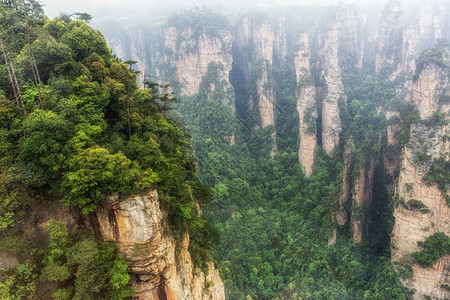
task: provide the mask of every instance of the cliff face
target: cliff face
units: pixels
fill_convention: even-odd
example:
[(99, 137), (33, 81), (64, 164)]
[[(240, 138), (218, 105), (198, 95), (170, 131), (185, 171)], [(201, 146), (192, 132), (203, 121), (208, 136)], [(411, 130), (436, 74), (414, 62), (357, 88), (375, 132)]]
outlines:
[(342, 81), (338, 57), (338, 47), (335, 46), (339, 44), (339, 36), (337, 24), (333, 24), (329, 32), (325, 34), (320, 43), (320, 47), (322, 50), (322, 54), (324, 61), (324, 68), (322, 72), (325, 82), (327, 90), (327, 93), (322, 103), (322, 144), (325, 151), (329, 154), (339, 143), (339, 133), (342, 131), (339, 114), (338, 103), (339, 98), (344, 97), (344, 87)]
[[(376, 71), (388, 72), (391, 80), (403, 75), (406, 83), (397, 89), (399, 96), (413, 104), (418, 111), (422, 121), (410, 127), (410, 141), (402, 150), (401, 159), (387, 150), (383, 158), (385, 171), (390, 178), (394, 178), (397, 165), (401, 165), (397, 183), (393, 185), (402, 203), (394, 209), (395, 222), (391, 238), (392, 260), (396, 266), (412, 265), (412, 277), (403, 281), (406, 286), (415, 290), (414, 299), (422, 299), (426, 297), (449, 298), (449, 292), (440, 287), (448, 282), (447, 273), (449, 258), (444, 256), (430, 268), (424, 268), (414, 264), (411, 254), (421, 250), (417, 243), (438, 232), (443, 232), (449, 235), (449, 208), (437, 185), (426, 185), (422, 179), (431, 166), (432, 160), (448, 153), (448, 143), (445, 137), (448, 133), (449, 106), (440, 102), (439, 97), (449, 88), (443, 67), (435, 64), (426, 64), (413, 80), (413, 75), (416, 71), (416, 57), (425, 47), (433, 44), (437, 39), (445, 37), (444, 10), (442, 6), (433, 7), (422, 4), (413, 20), (407, 21), (399, 4), (391, 3), (385, 11), (380, 25), (378, 46), (375, 63)], [(394, 122), (387, 127), (387, 141), (391, 148), (397, 143), (396, 135), (400, 130), (400, 123)], [(445, 121), (433, 125), (425, 121), (438, 111)], [(418, 200), (427, 208), (423, 212), (407, 204), (409, 200)], [(398, 117), (399, 113), (386, 111), (386, 118)], [(419, 154), (423, 154), (421, 160)]]
[(188, 250), (190, 237), (186, 234), (181, 246), (177, 249), (177, 242), (168, 234), (168, 226), (159, 205), (159, 199), (156, 191), (152, 191), (147, 194), (130, 198), (117, 202), (111, 201), (97, 210), (93, 221), (98, 224), (98, 229), (103, 239), (117, 243), (120, 251), (130, 267), (129, 272), (133, 275), (131, 284), (135, 288), (138, 299), (154, 300), (177, 299), (225, 299), (224, 288), (218, 272), (213, 263), (208, 263), (209, 271), (207, 275), (199, 270), (193, 270), (193, 263)]
[[(94, 214), (88, 216), (82, 215), (77, 211), (64, 206), (59, 202), (50, 202), (43, 206), (36, 208), (24, 224), (22, 229), (26, 232), (30, 243), (35, 247), (46, 247), (48, 242), (48, 225), (50, 220), (55, 220), (64, 224), (69, 228), (76, 226), (95, 230), (102, 240), (117, 243), (120, 252), (129, 265), (128, 271), (132, 277), (130, 283), (136, 292), (137, 299), (146, 300), (167, 300), (188, 299), (192, 300), (225, 299), (224, 287), (218, 271), (213, 263), (208, 263), (208, 275), (193, 267), (193, 262), (188, 251), (189, 243), (189, 236), (186, 232), (182, 245), (178, 245), (174, 238), (169, 235), (167, 222), (159, 206), (158, 193), (154, 190), (144, 195), (127, 198), (119, 202), (113, 198), (98, 208)], [(13, 254), (9, 254), (0, 252), (0, 270), (15, 267), (26, 259)]]
[[(450, 209), (445, 200), (444, 196), (436, 184), (428, 185), (424, 183), (423, 178), (430, 168), (432, 160), (442, 156), (448, 159), (449, 147), (448, 139), (444, 138), (449, 134), (449, 114), (450, 104), (438, 100), (441, 94), (446, 92), (449, 86), (448, 81), (448, 70), (432, 63), (426, 65), (421, 71), (417, 79), (413, 82), (410, 99), (418, 110), (422, 121), (411, 126), (410, 135), (410, 141), (403, 149), (402, 155), (403, 159), (397, 187), (398, 196), (406, 203), (394, 209), (395, 223), (392, 241), (392, 260), (399, 264), (411, 262), (411, 253), (421, 250), (416, 242), (423, 242), (429, 236), (437, 232), (443, 232), (450, 236)], [(425, 296), (448, 298), (450, 293), (440, 286), (450, 282), (446, 274), (447, 270), (450, 266), (449, 261), (450, 257), (443, 257), (430, 268), (423, 268), (417, 265), (413, 265), (413, 277), (404, 281), (405, 285), (416, 290), (415, 299), (421, 299)], [(422, 211), (412, 208), (407, 202), (412, 199), (422, 202), (426, 210)], [(436, 123), (430, 123), (430, 118), (435, 112), (439, 112), (444, 121)]]
[(363, 167), (359, 170), (359, 176), (354, 184), (353, 208), (351, 213), (353, 241), (356, 243), (360, 243), (365, 233), (364, 226), (364, 213), (369, 207), (371, 203), (372, 197), (373, 187), (374, 165), (374, 159), (372, 156), (367, 166)]
[(436, 40), (450, 37), (446, 29), (445, 12), (448, 8), (441, 6), (421, 5), (414, 17), (407, 20), (404, 15), (404, 12), (399, 2), (390, 2), (385, 9), (382, 16), (378, 32), (379, 35), (375, 60), (375, 69), (377, 73), (384, 67), (393, 81), (397, 76), (411, 74), (415, 69), (415, 59), (418, 53), (427, 47), (434, 44)]
[(225, 30), (221, 31), (219, 35), (213, 35), (203, 32), (194, 31), (191, 27), (180, 29), (172, 26), (163, 29), (164, 47), (164, 53), (162, 53), (153, 60), (157, 77), (168, 80), (164, 75), (159, 62), (160, 58), (165, 56), (166, 63), (174, 66), (175, 70), (175, 74), (181, 86), (181, 93), (187, 95), (193, 95), (198, 93), (200, 84), (202, 77), (206, 75), (209, 64), (214, 63), (223, 65), (222, 79), (225, 83), (224, 92), (231, 94), (226, 98), (231, 99), (229, 105), (234, 107), (234, 94), (228, 76), (231, 70), (232, 63), (231, 50), (231, 33)]
[(119, 57), (135, 61), (137, 63), (132, 67), (140, 72), (137, 76), (138, 84), (141, 86), (144, 80), (145, 75), (149, 73), (151, 63), (150, 62), (150, 57), (148, 53), (149, 44), (145, 30), (141, 28), (129, 28), (127, 29), (112, 22), (107, 24), (102, 24), (102, 31), (104, 30), (108, 37), (108, 43), (113, 50), (114, 48), (114, 53)]
[(314, 157), (314, 150), (317, 144), (316, 127), (317, 114), (316, 97), (316, 89), (312, 81), (312, 76), (310, 68), (310, 56), (309, 35), (305, 33), (301, 35), (297, 44), (298, 50), (295, 56), (294, 61), (297, 79), (297, 84), (300, 88), (297, 98), (297, 110), (299, 117), (299, 133), (300, 143), (298, 151), (299, 159), (300, 162), (305, 169), (306, 176), (310, 176), (312, 172), (312, 168)]
[[(344, 85), (342, 76), (343, 70), (347, 70), (353, 68), (361, 68), (362, 60), (362, 45), (358, 37), (359, 21), (359, 17), (353, 9), (349, 7), (345, 7), (336, 11), (335, 18), (325, 33), (319, 36), (319, 54), (321, 62), (321, 74), (324, 80), (326, 91), (321, 103), (322, 111), (322, 145), (325, 151), (329, 154), (339, 143), (339, 135), (342, 130), (338, 104), (339, 98), (346, 102), (347, 98), (344, 89)], [(349, 55), (356, 56), (356, 60), (350, 63), (345, 58)]]
[[(329, 154), (340, 145), (345, 158), (339, 207), (333, 216), (337, 224), (329, 244), (335, 243), (338, 229), (349, 223), (352, 238), (357, 244), (365, 238), (367, 225), (364, 216), (371, 204), (375, 169), (379, 158), (382, 165), (387, 186), (392, 187), (405, 202), (394, 209), (395, 224), (392, 234), (392, 261), (399, 264), (411, 263), (411, 253), (420, 250), (416, 243), (437, 232), (449, 233), (449, 212), (443, 196), (437, 186), (424, 184), (423, 178), (434, 159), (446, 154), (449, 150), (448, 123), (449, 105), (439, 100), (449, 94), (448, 71), (439, 64), (427, 64), (416, 74), (416, 60), (422, 50), (433, 45), (438, 39), (450, 37), (449, 4), (422, 4), (407, 9), (395, 1), (391, 1), (385, 8), (375, 26), (367, 30), (371, 16), (361, 14), (354, 7), (344, 6), (326, 15), (326, 22), (315, 24), (314, 29), (289, 24), (290, 19), (246, 16), (237, 19), (235, 31), (223, 31), (219, 37), (202, 31), (197, 35), (191, 27), (181, 29), (171, 26), (163, 28), (162, 50), (153, 55), (150, 62), (158, 79), (163, 81), (173, 75), (181, 83), (181, 94), (195, 95), (210, 62), (223, 64), (222, 80), (226, 82), (227, 91), (234, 100), (234, 91), (228, 78), (230, 74), (239, 74), (231, 83), (241, 85), (239, 109), (247, 113), (249, 131), (274, 126), (276, 138), (279, 114), (286, 113), (276, 104), (281, 102), (275, 81), (274, 71), (283, 63), (293, 63), (296, 77), (295, 103), (298, 116), (298, 158), (307, 176), (311, 176), (314, 160), (314, 149), (321, 146)], [(414, 105), (423, 121), (411, 126), (409, 144), (402, 149), (397, 136), (402, 130), (401, 113), (388, 105), (376, 104), (378, 112), (384, 114), (387, 120), (386, 143), (381, 149), (382, 157), (370, 157), (363, 163), (356, 161), (358, 141), (346, 135), (339, 103), (343, 103), (350, 111), (353, 99), (349, 97), (353, 83), (349, 74), (364, 74), (368, 69), (372, 77), (378, 76), (392, 80), (397, 99)], [(408, 287), (416, 289), (416, 299), (426, 295), (443, 298), (450, 295), (439, 287), (448, 282), (444, 275), (449, 259), (444, 257), (431, 268), (425, 269), (413, 264), (413, 278), (404, 281)], [(407, 201), (413, 199), (421, 201), (429, 211), (425, 213), (408, 208)], [(439, 125), (423, 122), (437, 113), (443, 114), (445, 123)], [(417, 151), (425, 153), (429, 160), (425, 163), (417, 163)]]
[[(235, 64), (239, 64), (238, 68), (242, 75), (244, 82), (254, 82), (254, 90), (250, 92), (246, 106), (251, 110), (256, 108), (259, 112), (259, 120), (254, 120), (254, 128), (262, 129), (272, 125), (275, 129), (275, 109), (276, 101), (272, 81), (272, 67), (274, 60), (274, 51), (285, 52), (285, 46), (286, 42), (280, 36), (275, 34), (274, 30), (268, 20), (260, 20), (256, 21), (248, 17), (244, 17), (237, 26), (233, 48)], [(275, 141), (276, 131), (272, 134)], [(275, 146), (271, 154), (274, 154)]]

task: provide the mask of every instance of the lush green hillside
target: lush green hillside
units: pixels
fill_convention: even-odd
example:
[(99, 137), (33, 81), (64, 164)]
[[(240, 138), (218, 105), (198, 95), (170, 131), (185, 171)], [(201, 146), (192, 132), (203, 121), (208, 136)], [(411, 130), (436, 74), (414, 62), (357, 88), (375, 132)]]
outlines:
[(91, 213), (109, 194), (118, 193), (121, 197), (153, 188), (159, 189), (162, 207), (167, 211), (172, 234), (179, 239), (188, 228), (191, 237), (190, 250), (198, 267), (205, 268), (204, 262), (212, 259), (211, 252), (217, 238), (216, 233), (205, 219), (198, 215), (197, 205), (203, 206), (209, 201), (209, 190), (199, 182), (186, 135), (168, 113), (176, 99), (165, 93), (164, 88), (150, 82), (142, 90), (137, 87), (136, 76), (126, 64), (112, 54), (101, 33), (88, 26), (84, 21), (64, 17), (48, 20), (37, 1), (0, 1), (0, 33), (2, 57), (0, 67), (0, 209), (1, 251), (14, 254), (19, 253), (26, 261), (14, 270), (0, 273), (0, 299), (32, 299), (52, 294), (55, 299), (122, 299), (129, 296), (127, 265), (117, 253), (114, 245), (98, 243), (92, 234), (82, 229), (70, 231), (61, 223), (50, 222), (50, 244), (44, 248), (38, 248), (30, 242), (28, 234), (24, 229), (33, 209), (41, 209), (50, 201), (59, 201), (85, 214)]

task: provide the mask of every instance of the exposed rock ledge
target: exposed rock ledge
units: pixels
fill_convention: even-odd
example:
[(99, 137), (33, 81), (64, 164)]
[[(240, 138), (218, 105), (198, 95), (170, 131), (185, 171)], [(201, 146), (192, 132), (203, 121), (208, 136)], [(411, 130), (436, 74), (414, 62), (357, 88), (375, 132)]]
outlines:
[(187, 233), (182, 244), (177, 250), (175, 239), (168, 234), (168, 226), (159, 205), (158, 191), (154, 190), (143, 195), (133, 197), (117, 202), (112, 199), (97, 210), (93, 221), (98, 223), (97, 227), (105, 241), (114, 241), (119, 247), (120, 251), (130, 266), (130, 273), (134, 275), (131, 283), (136, 291), (137, 299), (143, 300), (190, 299), (194, 300), (201, 299), (212, 299), (216, 300), (225, 299), (224, 286), (217, 270), (212, 263), (209, 263), (209, 272), (207, 276), (199, 270), (193, 270), (193, 262), (187, 249), (189, 244), (189, 237)]

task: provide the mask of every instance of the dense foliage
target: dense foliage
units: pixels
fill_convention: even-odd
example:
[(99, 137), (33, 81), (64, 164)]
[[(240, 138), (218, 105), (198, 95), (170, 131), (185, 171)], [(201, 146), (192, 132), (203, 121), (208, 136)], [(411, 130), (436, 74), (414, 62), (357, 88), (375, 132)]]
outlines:
[[(200, 176), (213, 190), (213, 203), (206, 208), (207, 215), (221, 232), (222, 242), (217, 251), (228, 299), (395, 299), (406, 299), (409, 295), (401, 285), (390, 263), (389, 254), (389, 235), (393, 221), (390, 216), (393, 206), (382, 180), (376, 183), (372, 208), (367, 217), (370, 237), (361, 245), (356, 245), (349, 239), (350, 233), (347, 227), (340, 228), (337, 244), (331, 247), (327, 245), (334, 223), (331, 215), (337, 210), (342, 181), (343, 159), (343, 149), (337, 149), (330, 157), (317, 148), (313, 173), (308, 179), (304, 174), (297, 155), (298, 131), (298, 119), (295, 115), (296, 96), (296, 86), (291, 63), (273, 67), (277, 100), (277, 152), (273, 159), (270, 155), (273, 143), (271, 128), (254, 131), (250, 130), (253, 118), (245, 113), (234, 115), (223, 91), (224, 85), (218, 85), (220, 65), (210, 64), (208, 73), (204, 76), (197, 95), (184, 98), (178, 108), (192, 133), (194, 149), (199, 161)], [(375, 104), (379, 94), (371, 92), (374, 88), (381, 91), (381, 79), (368, 76), (352, 87), (349, 108), (344, 110), (345, 133), (347, 140), (354, 140), (355, 173), (377, 154), (378, 135), (386, 126), (386, 120), (376, 112)], [(245, 86), (235, 86), (237, 102), (242, 100), (252, 87), (249, 83)], [(391, 100), (387, 90), (385, 98), (387, 103)], [(211, 85), (216, 89), (211, 92)]]
[[(205, 261), (212, 259), (211, 252), (218, 238), (216, 231), (200, 214), (199, 210), (209, 201), (210, 192), (197, 178), (196, 165), (190, 153), (187, 136), (169, 113), (175, 100), (160, 86), (147, 81), (145, 89), (139, 89), (136, 82), (136, 74), (124, 63), (112, 54), (101, 33), (79, 20), (72, 20), (66, 16), (50, 20), (45, 17), (37, 1), (0, 1), (0, 33), (2, 56), (0, 71), (0, 228), (5, 236), (20, 235), (27, 218), (26, 210), (31, 206), (36, 207), (51, 199), (80, 210), (85, 214), (91, 213), (109, 194), (118, 193), (121, 197), (158, 188), (162, 207), (167, 211), (172, 234), (180, 239), (188, 229), (191, 237), (190, 250), (197, 266), (206, 269)], [(55, 246), (57, 250), (50, 248), (44, 250), (42, 263), (37, 264), (33, 274), (42, 272), (45, 282), (59, 282), (68, 290), (56, 290), (55, 299), (65, 299), (74, 293), (76, 299), (85, 297), (96, 298), (98, 294), (113, 300), (106, 292), (121, 288), (126, 278), (116, 278), (114, 267), (125, 272), (127, 267), (123, 261), (115, 261), (115, 249), (95, 244), (93, 239), (79, 241), (88, 248), (85, 258), (73, 258), (69, 247), (75, 247), (79, 240)], [(22, 271), (8, 279), (13, 286), (16, 279), (26, 281)], [(99, 287), (87, 288), (91, 283)], [(22, 291), (10, 290), (18, 295)], [(75, 284), (74, 291), (69, 283)], [(56, 250), (57, 257), (52, 256)]]
[(127, 285), (130, 277), (127, 271), (128, 265), (117, 252), (115, 245), (106, 243), (99, 244), (94, 238), (93, 233), (85, 234), (78, 231), (69, 232), (65, 225), (51, 220), (48, 226), (50, 233), (49, 245), (45, 248), (35, 252), (31, 259), (13, 269), (13, 270), (0, 272), (0, 299), (23, 299), (48, 298), (49, 294), (54, 299), (62, 300), (69, 299), (123, 299), (130, 296), (131, 288)]
[(449, 54), (448, 52), (449, 42), (445, 40), (439, 40), (435, 46), (431, 48), (424, 50), (420, 55), (417, 61), (416, 65), (416, 69), (414, 77), (417, 79), (421, 71), (428, 65), (434, 64), (444, 69), (450, 67), (446, 61), (445, 57)]
[(444, 156), (441, 156), (433, 161), (429, 170), (423, 179), (427, 184), (437, 184), (440, 190), (444, 196), (446, 200), (448, 205), (450, 205), (450, 197), (449, 193), (450, 179), (450, 161), (446, 160)]
[(444, 232), (438, 232), (433, 235), (426, 238), (425, 242), (418, 242), (418, 245), (423, 248), (421, 251), (413, 253), (413, 257), (415, 261), (424, 267), (431, 267), (437, 260), (443, 256), (450, 254), (450, 238)]

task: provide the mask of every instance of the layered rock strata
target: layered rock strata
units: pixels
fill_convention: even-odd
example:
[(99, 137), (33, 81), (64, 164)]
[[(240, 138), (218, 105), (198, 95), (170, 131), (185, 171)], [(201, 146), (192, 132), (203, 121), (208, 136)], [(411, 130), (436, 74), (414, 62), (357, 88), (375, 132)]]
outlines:
[(201, 300), (212, 299), (225, 299), (224, 287), (219, 274), (213, 263), (208, 263), (209, 271), (207, 275), (198, 269), (194, 269), (192, 260), (188, 251), (189, 243), (189, 237), (187, 232), (181, 245), (177, 248), (177, 243), (174, 238), (169, 235), (166, 220), (159, 206), (158, 193), (154, 190), (146, 194), (125, 199), (117, 202), (112, 199), (97, 210), (95, 215), (99, 230), (104, 240), (117, 243), (121, 253), (129, 265), (129, 271), (133, 276), (132, 285), (135, 289), (138, 299), (152, 300), (181, 299)]

